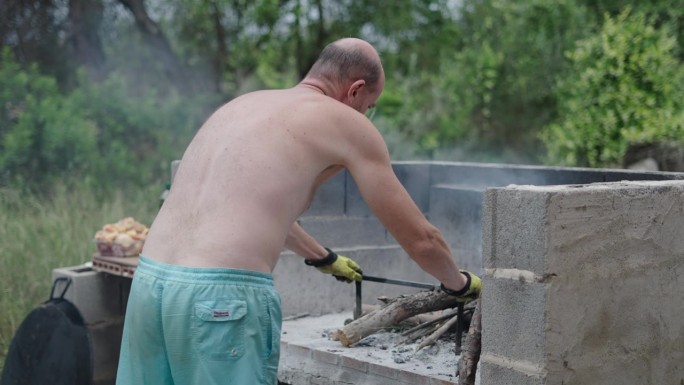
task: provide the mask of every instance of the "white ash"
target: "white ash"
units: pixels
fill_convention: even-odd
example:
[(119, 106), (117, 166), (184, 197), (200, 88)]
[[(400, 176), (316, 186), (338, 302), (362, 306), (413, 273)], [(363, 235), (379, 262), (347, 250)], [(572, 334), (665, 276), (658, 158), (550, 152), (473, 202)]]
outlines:
[[(396, 332), (379, 332), (365, 338), (349, 348), (344, 348), (340, 342), (331, 340), (329, 336), (338, 329), (343, 327), (347, 319), (352, 318), (349, 313), (326, 314), (318, 317), (305, 317), (283, 322), (283, 329), (282, 340), (285, 342), (315, 347), (316, 349), (351, 357), (363, 361), (398, 369), (415, 371), (436, 378), (456, 382), (457, 363), (460, 357), (455, 354), (455, 342), (449, 338), (441, 338), (433, 345), (417, 351), (418, 346), (422, 339), (412, 343), (402, 345), (398, 344), (402, 337)], [(478, 377), (475, 384), (479, 384)]]

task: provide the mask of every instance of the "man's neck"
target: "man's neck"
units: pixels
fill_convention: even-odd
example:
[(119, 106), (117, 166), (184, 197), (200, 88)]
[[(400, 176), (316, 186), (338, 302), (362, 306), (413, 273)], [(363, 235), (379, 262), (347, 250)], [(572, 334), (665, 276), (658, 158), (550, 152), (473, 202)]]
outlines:
[(304, 87), (315, 91), (339, 101), (341, 101), (341, 89), (328, 82), (324, 80), (312, 78), (305, 78), (296, 86), (300, 87)]

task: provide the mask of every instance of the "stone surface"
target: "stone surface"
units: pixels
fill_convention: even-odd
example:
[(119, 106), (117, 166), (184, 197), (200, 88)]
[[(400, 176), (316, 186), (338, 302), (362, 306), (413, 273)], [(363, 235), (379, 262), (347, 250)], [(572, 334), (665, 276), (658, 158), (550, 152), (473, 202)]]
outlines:
[(345, 348), (337, 341), (331, 340), (328, 335), (344, 325), (345, 320), (353, 318), (350, 312), (326, 314), (318, 317), (306, 317), (283, 322), (283, 329), (281, 341), (281, 357), (279, 371), (279, 380), (291, 385), (308, 385), (313, 384), (336, 385), (361, 384), (368, 385), (455, 385), (457, 381), (455, 375), (458, 357), (454, 352), (455, 343), (441, 340), (434, 346), (415, 352), (417, 344), (411, 344), (396, 346), (397, 333), (383, 332), (377, 333), (366, 338), (353, 347)]
[(681, 317), (684, 292), (684, 181), (641, 181), (568, 186), (515, 186), (488, 191), (485, 203), (486, 275), (483, 302), (483, 360), (487, 362), (481, 375), (492, 385), (513, 383), (501, 373), (513, 371), (518, 376), (540, 378), (542, 384), (676, 384), (684, 382), (684, 322)]

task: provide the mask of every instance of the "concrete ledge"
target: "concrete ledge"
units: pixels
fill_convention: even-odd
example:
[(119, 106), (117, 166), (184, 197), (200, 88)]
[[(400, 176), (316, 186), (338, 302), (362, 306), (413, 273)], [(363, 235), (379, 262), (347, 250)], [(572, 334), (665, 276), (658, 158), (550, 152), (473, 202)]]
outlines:
[[(348, 385), (353, 384), (376, 385), (456, 385), (455, 373), (458, 357), (453, 352), (453, 343), (442, 342), (430, 352), (424, 350), (415, 354), (408, 352), (399, 353), (396, 347), (389, 345), (384, 349), (373, 346), (361, 346), (345, 348), (338, 342), (329, 339), (327, 334), (344, 325), (344, 320), (351, 317), (351, 313), (338, 313), (283, 322), (283, 332), (281, 342), (281, 357), (278, 376), (280, 381), (293, 385)], [(397, 354), (403, 354), (407, 360), (395, 360), (391, 357)]]
[(533, 375), (529, 370), (516, 370), (516, 367), (522, 366), (526, 366), (526, 363), (507, 363), (503, 364), (498, 360), (494, 360), (494, 363), (490, 362), (492, 358), (486, 354), (480, 357), (479, 369), (482, 374), (481, 380), (482, 384), (495, 384), (518, 385), (543, 385), (547, 384), (544, 380), (544, 376)]
[[(52, 280), (62, 277), (71, 278), (72, 282), (64, 297), (75, 305), (81, 313), (86, 324), (95, 324), (99, 322), (107, 322), (113, 318), (124, 316), (131, 280), (98, 272), (87, 266), (81, 265), (54, 269), (52, 273)], [(57, 295), (63, 290), (58, 287), (55, 294)]]

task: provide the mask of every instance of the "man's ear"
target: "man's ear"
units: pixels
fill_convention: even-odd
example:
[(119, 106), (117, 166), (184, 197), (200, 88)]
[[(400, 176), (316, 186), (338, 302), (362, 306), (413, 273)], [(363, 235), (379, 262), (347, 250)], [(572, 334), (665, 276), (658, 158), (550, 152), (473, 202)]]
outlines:
[(354, 81), (349, 88), (347, 96), (350, 100), (354, 100), (352, 99), (357, 96), (358, 92), (365, 86), (366, 82), (365, 80), (361, 79)]

